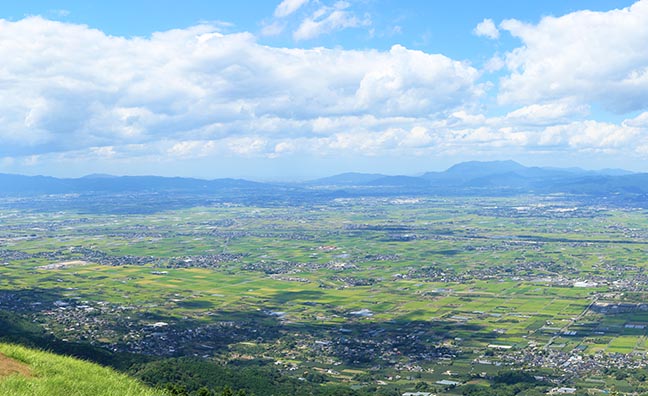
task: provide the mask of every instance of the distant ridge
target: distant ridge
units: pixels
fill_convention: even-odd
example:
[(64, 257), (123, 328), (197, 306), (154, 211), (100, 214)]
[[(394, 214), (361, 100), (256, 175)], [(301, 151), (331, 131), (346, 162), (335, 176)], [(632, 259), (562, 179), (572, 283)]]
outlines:
[(366, 185), (379, 186), (417, 186), (422, 187), (427, 186), (430, 184), (426, 179), (420, 177), (406, 176), (384, 176), (373, 180), (366, 183)]
[(522, 172), (528, 169), (528, 168), (512, 160), (505, 160), (501, 161), (490, 161), (486, 162), (476, 161), (471, 161), (459, 163), (452, 166), (445, 171), (445, 173), (452, 174), (464, 174), (481, 175), (502, 173), (511, 172)]
[(563, 193), (590, 196), (611, 196), (635, 199), (648, 200), (648, 174), (631, 172), (619, 169), (605, 169), (598, 171), (585, 170), (578, 168), (527, 167), (512, 160), (483, 162), (473, 161), (458, 163), (441, 172), (428, 172), (420, 176), (394, 175), (350, 172), (301, 183), (287, 183), (275, 184), (228, 178), (211, 180), (177, 177), (143, 176), (116, 176), (101, 174), (93, 174), (78, 178), (57, 178), (45, 176), (25, 176), (9, 174), (0, 174), (0, 195), (19, 196), (54, 194), (92, 194), (152, 193), (197, 194), (236, 197), (252, 197), (261, 203), (264, 198), (290, 201), (296, 197), (303, 203), (314, 197), (325, 199), (345, 196), (422, 194), (427, 195), (498, 195)]
[(119, 177), (117, 176), (111, 175), (109, 174), (96, 173), (92, 174), (89, 174), (82, 177), (80, 178), (85, 179), (113, 179)]
[(79, 178), (57, 178), (45, 176), (27, 176), (8, 174), (0, 174), (0, 194), (53, 194), (99, 192), (151, 192), (174, 191), (199, 192), (217, 191), (224, 189), (262, 189), (266, 184), (246, 180), (229, 178), (209, 180), (175, 177), (145, 176), (126, 176), (90, 175)]
[(324, 186), (329, 185), (346, 186), (361, 185), (367, 183), (386, 177), (387, 176), (382, 174), (366, 173), (348, 172), (307, 182), (305, 183), (307, 184)]
[(361, 187), (385, 194), (488, 195), (537, 194), (563, 193), (592, 196), (603, 196), (618, 195), (644, 199), (648, 194), (648, 174), (636, 173), (620, 169), (586, 170), (578, 168), (528, 167), (511, 160), (502, 161), (469, 161), (456, 164), (441, 172), (428, 172), (418, 177), (412, 176), (390, 176), (378, 174), (343, 174), (308, 182), (310, 186), (326, 185), (330, 188), (336, 184), (340, 189), (350, 186)]

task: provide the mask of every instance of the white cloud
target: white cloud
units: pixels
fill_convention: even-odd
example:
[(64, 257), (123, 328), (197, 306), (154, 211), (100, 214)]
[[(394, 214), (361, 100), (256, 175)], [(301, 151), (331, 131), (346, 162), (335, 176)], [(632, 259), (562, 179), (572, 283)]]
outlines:
[(495, 39), (499, 38), (499, 31), (492, 19), (487, 18), (478, 24), (473, 31), (474, 34), (478, 36), (486, 37), (491, 39)]
[(563, 123), (568, 121), (574, 117), (587, 114), (588, 110), (587, 106), (580, 105), (576, 105), (567, 101), (558, 102), (543, 104), (534, 104), (520, 108), (510, 112), (506, 115), (506, 119), (514, 125), (543, 125)]
[[(241, 158), (317, 157), (349, 154), (353, 157), (391, 155), (405, 157), (458, 153), (561, 152), (616, 152), (628, 157), (644, 158), (648, 152), (648, 109), (643, 109), (648, 89), (644, 90), (648, 62), (633, 34), (643, 37), (643, 26), (635, 26), (632, 35), (624, 27), (615, 33), (627, 38), (625, 48), (614, 49), (620, 56), (587, 55), (587, 51), (599, 51), (577, 43), (568, 51), (557, 47), (571, 37), (562, 18), (572, 18), (577, 26), (588, 27), (581, 19), (600, 18), (599, 24), (618, 26), (616, 19), (636, 14), (644, 1), (629, 9), (607, 13), (577, 13), (527, 26), (510, 20), (502, 25), (522, 39), (525, 45), (497, 59), (511, 73), (502, 80), (498, 98), (514, 109), (503, 115), (491, 118), (483, 112), (488, 100), (480, 102), (488, 86), (480, 82), (481, 72), (466, 62), (395, 45), (387, 51), (366, 50), (279, 48), (259, 44), (250, 33), (222, 34), (217, 26), (203, 25), (157, 33), (148, 38), (113, 37), (86, 26), (52, 21), (34, 17), (15, 22), (0, 20), (0, 98), (0, 116), (0, 167), (15, 169), (27, 165), (46, 170), (49, 163), (129, 163), (136, 158), (152, 164), (200, 159)], [(630, 104), (642, 113), (617, 123), (586, 119), (598, 103), (617, 109)], [(348, 4), (341, 3), (334, 7), (322, 7), (308, 18), (321, 25), (337, 11), (347, 14), (342, 18), (354, 18)], [(323, 34), (339, 28), (317, 25), (311, 34)], [(572, 59), (571, 50), (592, 57), (585, 63)], [(602, 70), (589, 64), (595, 57)], [(600, 46), (609, 50), (611, 44), (601, 41)], [(555, 34), (548, 40), (541, 34)]]
[(274, 16), (278, 18), (283, 18), (288, 16), (294, 13), (300, 8), (309, 2), (309, 0), (283, 0), (276, 8), (274, 12)]
[(68, 10), (64, 9), (55, 9), (48, 11), (52, 14), (59, 17), (66, 17), (70, 15), (72, 13)]
[(530, 104), (567, 98), (585, 103), (598, 103), (613, 111), (622, 113), (648, 108), (648, 52), (646, 48), (648, 37), (648, 0), (642, 0), (627, 8), (605, 12), (579, 11), (559, 17), (545, 17), (536, 25), (528, 24), (515, 20), (506, 20), (499, 26), (522, 41), (523, 45), (508, 53), (505, 61), (510, 74), (501, 80), (499, 98), (502, 103)]
[(277, 21), (274, 22), (266, 25), (262, 27), (261, 34), (264, 36), (275, 36), (280, 34), (284, 31), (285, 27), (286, 27), (284, 23)]
[(576, 122), (548, 127), (540, 132), (539, 139), (539, 145), (564, 145), (576, 149), (597, 150), (601, 149), (612, 150), (626, 150), (632, 152), (635, 148), (636, 139), (640, 133), (639, 129), (622, 124), (620, 125), (609, 123), (588, 120), (586, 121)]
[(236, 154), (236, 155), (249, 156), (257, 154), (264, 154), (266, 151), (267, 139), (257, 136), (243, 136), (239, 137), (233, 136), (218, 140), (191, 140), (175, 142), (169, 147), (165, 151), (167, 155), (181, 159), (200, 158), (206, 157), (217, 154), (221, 155)]
[[(313, 134), (331, 134), (349, 127), (359, 120), (373, 118), (373, 128), (394, 122), (400, 117), (432, 117), (456, 110), (481, 95), (477, 71), (469, 65), (440, 55), (433, 55), (396, 46), (386, 52), (373, 50), (359, 51), (319, 48), (308, 50), (261, 46), (249, 33), (225, 34), (208, 25), (157, 33), (148, 38), (125, 38), (109, 36), (88, 27), (31, 17), (15, 22), (0, 20), (1, 96), (13, 100), (0, 102), (1, 139), (0, 156), (17, 156), (110, 147), (118, 154), (124, 145), (149, 144), (162, 140), (173, 142), (215, 141), (227, 138), (253, 137), (253, 140), (234, 141), (222, 144), (230, 151), (246, 155), (268, 149), (255, 135), (259, 134), (276, 139), (284, 137), (297, 138)], [(181, 144), (171, 149), (170, 154), (206, 153)], [(327, 123), (336, 126), (334, 131), (322, 126)], [(111, 152), (97, 151), (105, 156)]]
[(293, 38), (298, 41), (311, 39), (336, 31), (364, 26), (371, 26), (371, 21), (369, 17), (360, 18), (351, 11), (348, 10), (350, 3), (343, 1), (339, 1), (332, 7), (321, 7), (308, 18), (304, 19), (293, 34)]
[(495, 72), (500, 70), (504, 68), (506, 65), (505, 61), (498, 55), (495, 55), (488, 60), (484, 66), (484, 69), (489, 72)]
[(170, 156), (178, 158), (198, 158), (207, 156), (213, 154), (217, 150), (218, 146), (217, 142), (213, 141), (202, 141), (193, 140), (189, 141), (182, 141), (174, 144), (165, 152)]
[(243, 137), (233, 137), (228, 139), (226, 143), (229, 150), (234, 153), (241, 155), (248, 156), (265, 152), (266, 147), (268, 143), (266, 139), (261, 137), (255, 136), (247, 136)]
[(23, 159), (22, 163), (24, 166), (31, 167), (38, 165), (40, 162), (41, 157), (38, 155), (31, 155), (24, 158)]
[(287, 153), (291, 153), (299, 149), (298, 145), (296, 145), (294, 141), (283, 141), (278, 143), (277, 143), (274, 148), (274, 154), (278, 155)]
[(478, 77), (476, 71), (464, 64), (452, 60), (441, 55), (433, 55), (418, 51), (409, 50), (401, 46), (397, 45), (390, 49), (389, 56), (385, 56), (364, 75), (355, 96), (357, 106), (362, 109), (375, 109), (380, 108), (382, 113), (391, 114), (423, 115), (427, 113), (439, 111), (436, 100), (446, 92), (451, 92), (457, 90), (464, 91), (468, 86), (462, 87), (460, 79), (454, 80), (444, 80), (442, 76), (449, 70), (453, 70), (457, 75), (464, 75), (461, 80), (474, 82)]
[(401, 146), (412, 147), (419, 147), (426, 146), (430, 144), (435, 140), (426, 127), (420, 126), (415, 126), (409, 131), (401, 141)]
[(116, 154), (113, 147), (111, 146), (106, 146), (102, 147), (98, 147), (90, 148), (91, 153), (99, 157), (106, 159), (114, 158)]

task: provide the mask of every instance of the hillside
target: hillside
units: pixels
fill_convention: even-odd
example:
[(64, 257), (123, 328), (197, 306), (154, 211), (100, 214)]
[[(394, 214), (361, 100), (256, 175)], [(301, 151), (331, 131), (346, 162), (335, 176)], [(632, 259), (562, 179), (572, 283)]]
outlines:
[(56, 395), (79, 396), (110, 396), (114, 395), (133, 396), (148, 396), (161, 395), (160, 391), (156, 391), (123, 374), (118, 373), (108, 368), (80, 360), (8, 344), (0, 344), (0, 394), (7, 396), (45, 396)]

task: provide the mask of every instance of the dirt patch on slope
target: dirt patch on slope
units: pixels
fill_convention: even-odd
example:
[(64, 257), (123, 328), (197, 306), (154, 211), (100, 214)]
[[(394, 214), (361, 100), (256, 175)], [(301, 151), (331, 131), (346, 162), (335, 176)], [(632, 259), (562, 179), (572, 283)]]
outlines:
[(31, 371), (29, 367), (23, 363), (17, 361), (13, 359), (9, 358), (4, 355), (0, 353), (0, 378), (3, 377), (16, 374), (27, 376), (31, 376)]

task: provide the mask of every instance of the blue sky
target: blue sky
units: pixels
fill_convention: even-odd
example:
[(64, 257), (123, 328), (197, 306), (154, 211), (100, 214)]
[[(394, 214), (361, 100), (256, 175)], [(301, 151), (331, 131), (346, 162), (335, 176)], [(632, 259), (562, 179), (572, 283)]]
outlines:
[(442, 169), (462, 160), (515, 159), (527, 165), (609, 167), (648, 170), (648, 0), (634, 1), (593, 0), (514, 2), (506, 1), (304, 0), (229, 2), (167, 1), (25, 1), (0, 3), (0, 172), (78, 176), (89, 173), (182, 175), (209, 178), (228, 176), (261, 179), (301, 179), (349, 171), (413, 174)]

